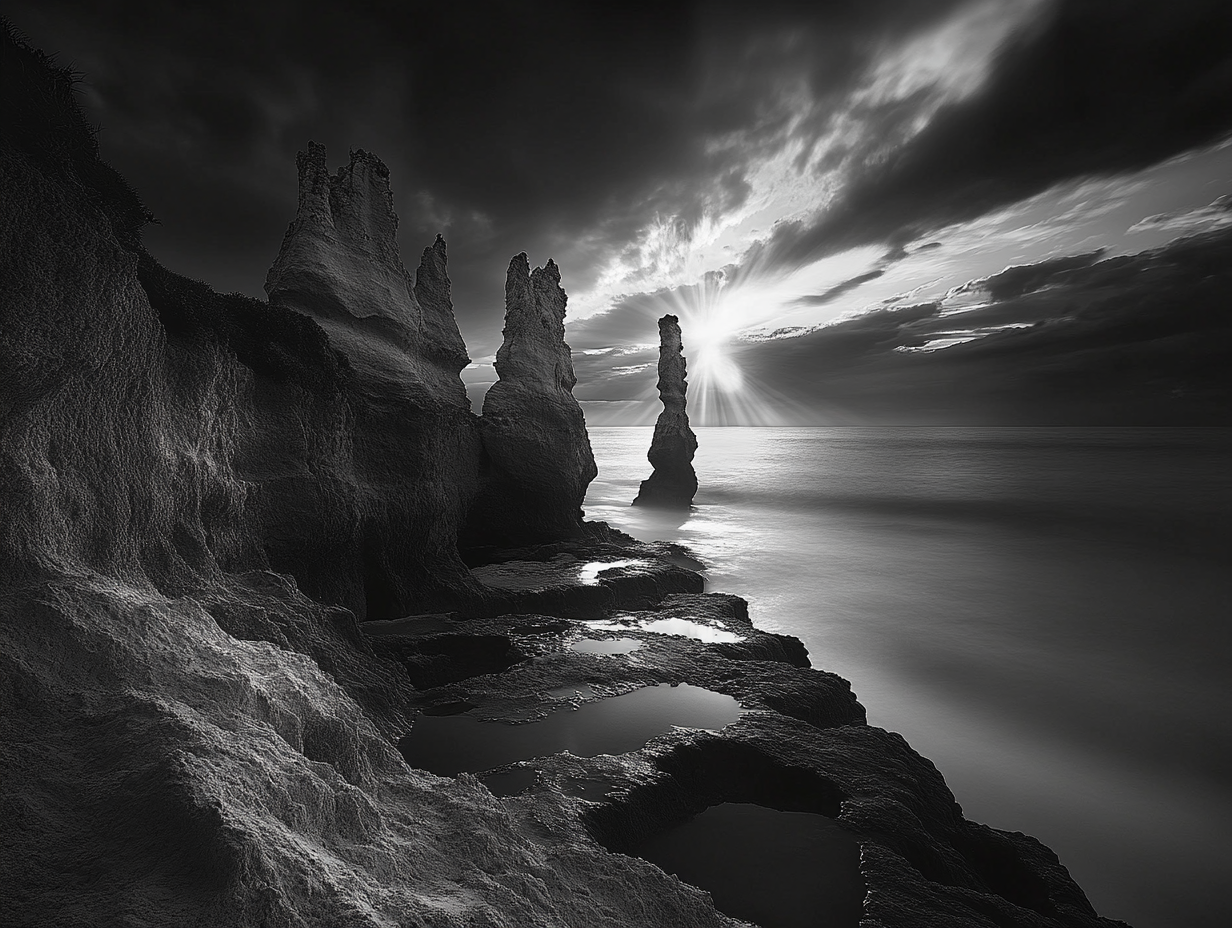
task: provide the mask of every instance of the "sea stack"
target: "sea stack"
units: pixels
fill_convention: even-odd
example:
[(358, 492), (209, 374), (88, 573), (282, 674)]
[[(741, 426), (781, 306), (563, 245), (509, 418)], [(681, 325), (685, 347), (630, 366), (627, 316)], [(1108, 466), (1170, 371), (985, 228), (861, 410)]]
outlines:
[(567, 297), (560, 285), (560, 271), (552, 260), (532, 272), (525, 252), (512, 258), (507, 272), (504, 340), (494, 359), (498, 380), (486, 393), (479, 425), (484, 449), (483, 474), (484, 488), (470, 515), (471, 538), (480, 535), (498, 544), (531, 544), (581, 534), (583, 521), (582, 504), (588, 485), (597, 473), (582, 410), (571, 392), (576, 383), (570, 349), (563, 337)]
[(654, 469), (650, 478), (642, 482), (633, 505), (688, 509), (699, 485), (692, 463), (698, 440), (690, 427), (686, 407), (686, 362), (682, 352), (682, 338), (678, 317), (668, 314), (659, 319), (660, 349), (657, 386), (664, 408), (657, 420), (648, 458)]

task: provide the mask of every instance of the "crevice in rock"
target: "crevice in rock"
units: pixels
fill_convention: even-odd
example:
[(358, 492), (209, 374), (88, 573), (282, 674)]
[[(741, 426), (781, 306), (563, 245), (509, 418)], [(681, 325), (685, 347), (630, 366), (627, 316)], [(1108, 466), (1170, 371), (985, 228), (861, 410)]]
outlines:
[(398, 591), (385, 566), (381, 542), (370, 537), (366, 539), (363, 548), (363, 590), (366, 609), (365, 620), (398, 618), (403, 613), (400, 608)]
[(507, 636), (491, 634), (440, 634), (422, 637), (390, 635), (372, 639), (373, 651), (398, 661), (405, 669), (415, 688), (425, 689), (458, 682), (472, 677), (504, 671), (529, 657)]
[(965, 822), (965, 827), (952, 840), (952, 844), (967, 861), (980, 878), (994, 893), (1018, 905), (1046, 915), (1055, 915), (1057, 910), (1049, 895), (1047, 884), (1023, 860), (1018, 850), (1009, 838), (986, 826)]
[(591, 835), (609, 850), (627, 854), (652, 835), (687, 820), (707, 808), (725, 802), (748, 802), (783, 811), (810, 812), (837, 818), (847, 794), (834, 783), (807, 769), (785, 765), (751, 745), (717, 738), (679, 745), (668, 753), (655, 757), (655, 764), (662, 775), (582, 814)]

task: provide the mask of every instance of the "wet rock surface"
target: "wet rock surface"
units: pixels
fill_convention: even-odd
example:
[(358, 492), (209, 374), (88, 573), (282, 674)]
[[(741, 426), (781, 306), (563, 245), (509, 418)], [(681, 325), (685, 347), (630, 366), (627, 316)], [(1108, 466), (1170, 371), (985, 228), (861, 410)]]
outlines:
[[(721, 803), (753, 803), (784, 811), (811, 812), (832, 817), (860, 846), (860, 875), (866, 887), (862, 924), (1105, 925), (1049, 851), (1032, 839), (967, 822), (939, 772), (895, 734), (865, 724), (865, 713), (845, 679), (811, 668), (799, 641), (759, 630), (750, 623), (744, 601), (725, 594), (668, 594), (647, 610), (612, 609), (599, 621), (533, 613), (454, 620), (451, 637), (472, 636), (477, 644), (499, 635), (518, 655), (500, 672), (487, 672), (477, 652), (473, 675), (420, 691), (415, 703), (433, 717), (457, 715), (502, 728), (527, 724), (646, 687), (682, 684), (733, 697), (744, 713), (720, 731), (678, 728), (657, 736), (637, 750), (585, 757), (567, 751), (472, 772), (498, 783), (517, 782), (507, 800), (515, 817), (575, 841), (589, 839), (625, 855), (672, 826)], [(665, 615), (740, 634), (739, 642), (713, 642), (645, 630), (642, 626)], [(638, 648), (614, 653), (590, 653), (570, 647), (575, 641), (617, 638), (637, 640)], [(529, 562), (513, 560), (500, 565), (508, 575), (526, 567), (528, 584), (543, 576)], [(633, 546), (626, 552), (652, 562), (656, 555)], [(579, 583), (569, 589), (582, 598), (586, 587)], [(371, 640), (389, 648), (388, 634)]]
[(659, 319), (660, 345), (657, 388), (664, 408), (657, 419), (648, 458), (654, 469), (650, 477), (642, 483), (633, 504), (663, 508), (688, 509), (696, 492), (698, 484), (692, 461), (697, 448), (697, 439), (690, 427), (686, 407), (686, 363), (683, 353), (682, 337), (678, 317), (668, 314)]
[[(581, 523), (577, 508), (593, 465), (580, 418), (569, 412), (567, 352), (557, 330), (565, 306), (553, 268), (512, 275), (515, 307), (546, 330), (511, 324), (495, 413), (531, 423), (532, 452), (523, 471), (513, 431), (481, 434), (456, 374), (464, 358), (450, 328), (443, 242), (430, 246), (413, 287), (397, 258), (387, 172), (365, 153), (331, 176), (317, 146), (301, 157), (301, 209), (270, 276), (270, 303), (221, 295), (162, 268), (140, 246), (141, 200), (106, 164), (74, 100), (71, 75), (2, 31), (1, 111), (19, 115), (0, 137), (0, 822), (0, 907), (5, 925), (462, 926), (736, 926), (705, 893), (624, 852), (658, 830), (725, 801), (830, 814), (859, 842), (864, 926), (1103, 926), (1053, 854), (1033, 840), (966, 822), (938, 772), (895, 735), (870, 727), (846, 680), (808, 668), (801, 644), (754, 628), (740, 599), (708, 594), (688, 552)], [(409, 765), (396, 747), (421, 717), (460, 714), (509, 727), (614, 696), (672, 684), (701, 688), (739, 702), (741, 717), (719, 730), (675, 728), (622, 755), (538, 757), (487, 775), (502, 800), (473, 774), (439, 777)], [(548, 478), (568, 488), (528, 542), (497, 517), (535, 511)], [(650, 631), (666, 619), (724, 632), (719, 642)], [(609, 655), (570, 649), (579, 640), (635, 639), (640, 647)], [(494, 531), (473, 522), (464, 562), (457, 543), (482, 491)], [(522, 394), (555, 397), (561, 428)], [(543, 454), (573, 441), (563, 465)]]

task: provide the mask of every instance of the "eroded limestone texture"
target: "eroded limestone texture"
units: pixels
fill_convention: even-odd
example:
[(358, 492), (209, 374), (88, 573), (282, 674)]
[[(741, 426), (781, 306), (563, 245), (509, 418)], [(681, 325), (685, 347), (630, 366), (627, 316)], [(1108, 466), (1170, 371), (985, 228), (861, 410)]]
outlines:
[(425, 251), (414, 282), (399, 258), (389, 173), (378, 157), (361, 150), (350, 153), (349, 163), (330, 175), (324, 147), (311, 142), (299, 156), (299, 209), (265, 282), (271, 305), (305, 315), (322, 328), (332, 348), (345, 358), (350, 377), (343, 401), (312, 415), (287, 416), (296, 400), (273, 388), (255, 391), (253, 450), (242, 458), (246, 477), (256, 484), (271, 565), (294, 574), (311, 594), (365, 614), (392, 617), (414, 610), (433, 586), (472, 587), (456, 556), (456, 536), (479, 480), (479, 435), (458, 371), (469, 362), (452, 311), (445, 242), (440, 237)]
[(569, 347), (563, 338), (567, 297), (560, 285), (560, 272), (552, 260), (531, 272), (526, 254), (519, 254), (509, 264), (506, 286), (506, 311), (502, 345), (494, 361), (499, 380), (486, 392), (480, 424), (485, 454), (484, 488), (470, 519), (467, 541), (503, 544), (526, 544), (582, 533), (582, 504), (587, 487), (597, 473), (581, 408), (571, 393), (576, 381)]
[[(319, 147), (301, 157), (302, 207), (270, 276), (271, 303), (220, 294), (162, 268), (140, 246), (141, 200), (103, 163), (74, 98), (71, 73), (0, 31), (0, 531), (0, 908), (5, 926), (83, 925), (377, 926), (736, 927), (705, 894), (644, 861), (608, 852), (719, 801), (819, 801), (860, 841), (865, 924), (888, 928), (957, 924), (977, 928), (1106, 928), (1053, 855), (1034, 840), (966, 823), (937, 770), (896, 736), (869, 726), (846, 681), (811, 669), (799, 642), (753, 629), (741, 600), (700, 594), (703, 578), (681, 567), (681, 553), (591, 528), (589, 539), (501, 553), (481, 520), (470, 526), (488, 558), (472, 573), (456, 552), (461, 520), (480, 484), (480, 435), (456, 374), (465, 357), (451, 323), (443, 241), (430, 246), (413, 289), (397, 258), (386, 171), (365, 154), (330, 178)], [(542, 758), (526, 791), (503, 802), (474, 777), (440, 778), (409, 766), (395, 747), (421, 708), (513, 719), (650, 685), (686, 682), (730, 695), (750, 711), (718, 734), (678, 729), (625, 756)], [(561, 329), (565, 302), (552, 264), (530, 276), (523, 256), (514, 269), (501, 379), (485, 441), (505, 483), (485, 484), (494, 529), (549, 506), (539, 530), (579, 531), (581, 494), (594, 471)], [(569, 641), (611, 633), (576, 618), (625, 609), (739, 630), (738, 642), (710, 643), (624, 628), (642, 644), (632, 655), (570, 652)], [(392, 620), (365, 636), (355, 617)], [(547, 583), (514, 582), (513, 572), (532, 573)]]
[(669, 314), (659, 319), (660, 353), (658, 365), (658, 391), (664, 407), (657, 420), (648, 457), (654, 469), (650, 478), (642, 482), (634, 505), (688, 509), (697, 490), (698, 484), (692, 462), (697, 446), (697, 439), (690, 427), (686, 407), (686, 362), (682, 352), (682, 338), (678, 318)]

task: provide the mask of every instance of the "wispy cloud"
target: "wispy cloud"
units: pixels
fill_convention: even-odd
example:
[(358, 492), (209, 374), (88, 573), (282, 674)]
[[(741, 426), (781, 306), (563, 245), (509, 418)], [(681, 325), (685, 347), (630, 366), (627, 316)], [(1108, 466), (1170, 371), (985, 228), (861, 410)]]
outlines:
[(1152, 215), (1141, 220), (1130, 227), (1127, 232), (1134, 233), (1161, 230), (1183, 234), (1224, 228), (1232, 226), (1232, 195), (1226, 195), (1218, 198), (1208, 205), (1192, 209)]
[[(854, 422), (916, 424), (1232, 424), (1232, 227), (1183, 238), (1140, 254), (1102, 258), (1097, 254), (1064, 256), (971, 281), (941, 300), (903, 307), (884, 307), (825, 325), (743, 341), (738, 359), (749, 380), (794, 397), (815, 413), (801, 417), (801, 424)], [(969, 303), (965, 298), (975, 292), (983, 298)]]

